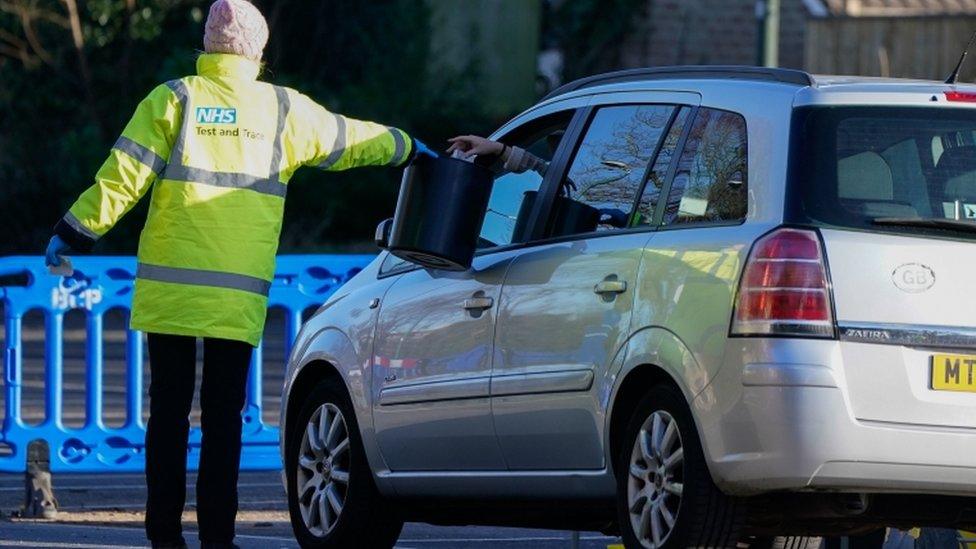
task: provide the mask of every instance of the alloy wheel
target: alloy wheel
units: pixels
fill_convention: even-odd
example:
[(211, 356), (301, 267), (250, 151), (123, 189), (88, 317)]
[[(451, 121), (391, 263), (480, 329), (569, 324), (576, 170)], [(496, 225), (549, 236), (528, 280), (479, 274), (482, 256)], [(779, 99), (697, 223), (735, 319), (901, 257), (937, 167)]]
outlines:
[(627, 500), (631, 526), (641, 544), (648, 549), (657, 549), (664, 545), (674, 530), (680, 508), (684, 479), (684, 451), (677, 421), (667, 411), (659, 410), (651, 414), (643, 423), (636, 438), (630, 459), (627, 487)]
[(296, 479), (299, 509), (306, 528), (316, 537), (324, 537), (332, 531), (339, 519), (345, 504), (349, 481), (350, 459), (349, 455), (350, 439), (346, 422), (341, 411), (332, 403), (325, 403), (312, 414), (304, 432), (298, 456), (298, 465)]

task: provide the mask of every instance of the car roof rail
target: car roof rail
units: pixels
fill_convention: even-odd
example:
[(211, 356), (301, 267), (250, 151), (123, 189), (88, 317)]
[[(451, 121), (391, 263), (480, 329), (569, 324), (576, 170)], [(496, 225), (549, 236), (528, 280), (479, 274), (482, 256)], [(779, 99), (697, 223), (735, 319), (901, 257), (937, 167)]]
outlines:
[(805, 86), (815, 86), (816, 83), (812, 75), (804, 71), (791, 69), (772, 68), (753, 66), (729, 66), (691, 65), (689, 66), (668, 66), (628, 69), (589, 76), (565, 84), (548, 93), (542, 100), (546, 100), (573, 91), (599, 85), (650, 80), (693, 79), (727, 79), (774, 82)]

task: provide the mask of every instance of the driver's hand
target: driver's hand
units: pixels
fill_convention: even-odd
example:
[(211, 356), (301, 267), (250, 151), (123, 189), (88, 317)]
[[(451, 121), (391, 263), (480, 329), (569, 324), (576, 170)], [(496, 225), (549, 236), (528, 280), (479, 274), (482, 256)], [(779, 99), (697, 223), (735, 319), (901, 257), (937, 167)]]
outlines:
[(472, 135), (456, 136), (448, 140), (451, 144), (447, 151), (448, 154), (459, 152), (465, 159), (475, 155), (482, 156), (496, 156), (503, 153), (505, 147), (502, 143), (478, 136)]

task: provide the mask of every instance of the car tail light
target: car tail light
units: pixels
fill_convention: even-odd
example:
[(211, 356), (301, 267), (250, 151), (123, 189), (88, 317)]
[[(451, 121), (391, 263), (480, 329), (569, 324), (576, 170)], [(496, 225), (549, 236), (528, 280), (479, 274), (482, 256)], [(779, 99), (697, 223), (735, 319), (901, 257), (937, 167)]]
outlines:
[(976, 102), (976, 93), (972, 92), (947, 91), (945, 94), (946, 99), (951, 102)]
[(819, 238), (814, 231), (782, 228), (762, 237), (754, 246), (747, 260), (741, 281), (731, 329), (731, 335), (780, 335), (832, 337), (834, 333), (830, 288), (828, 284), (824, 256)]

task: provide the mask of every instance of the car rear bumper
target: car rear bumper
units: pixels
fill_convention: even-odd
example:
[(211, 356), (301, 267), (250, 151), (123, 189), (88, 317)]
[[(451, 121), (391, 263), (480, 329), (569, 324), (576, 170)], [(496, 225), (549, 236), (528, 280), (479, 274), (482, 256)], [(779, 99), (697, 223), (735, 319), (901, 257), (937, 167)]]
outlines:
[[(976, 495), (976, 415), (971, 429), (861, 421), (854, 417), (837, 348), (838, 342), (797, 341), (798, 348), (777, 352), (776, 347), (790, 346), (790, 339), (760, 344), (762, 340), (745, 341), (745, 364), (728, 360), (711, 385), (696, 398), (694, 407), (710, 469), (717, 484), (728, 493), (746, 495), (779, 490)], [(807, 363), (796, 360), (802, 356)]]

